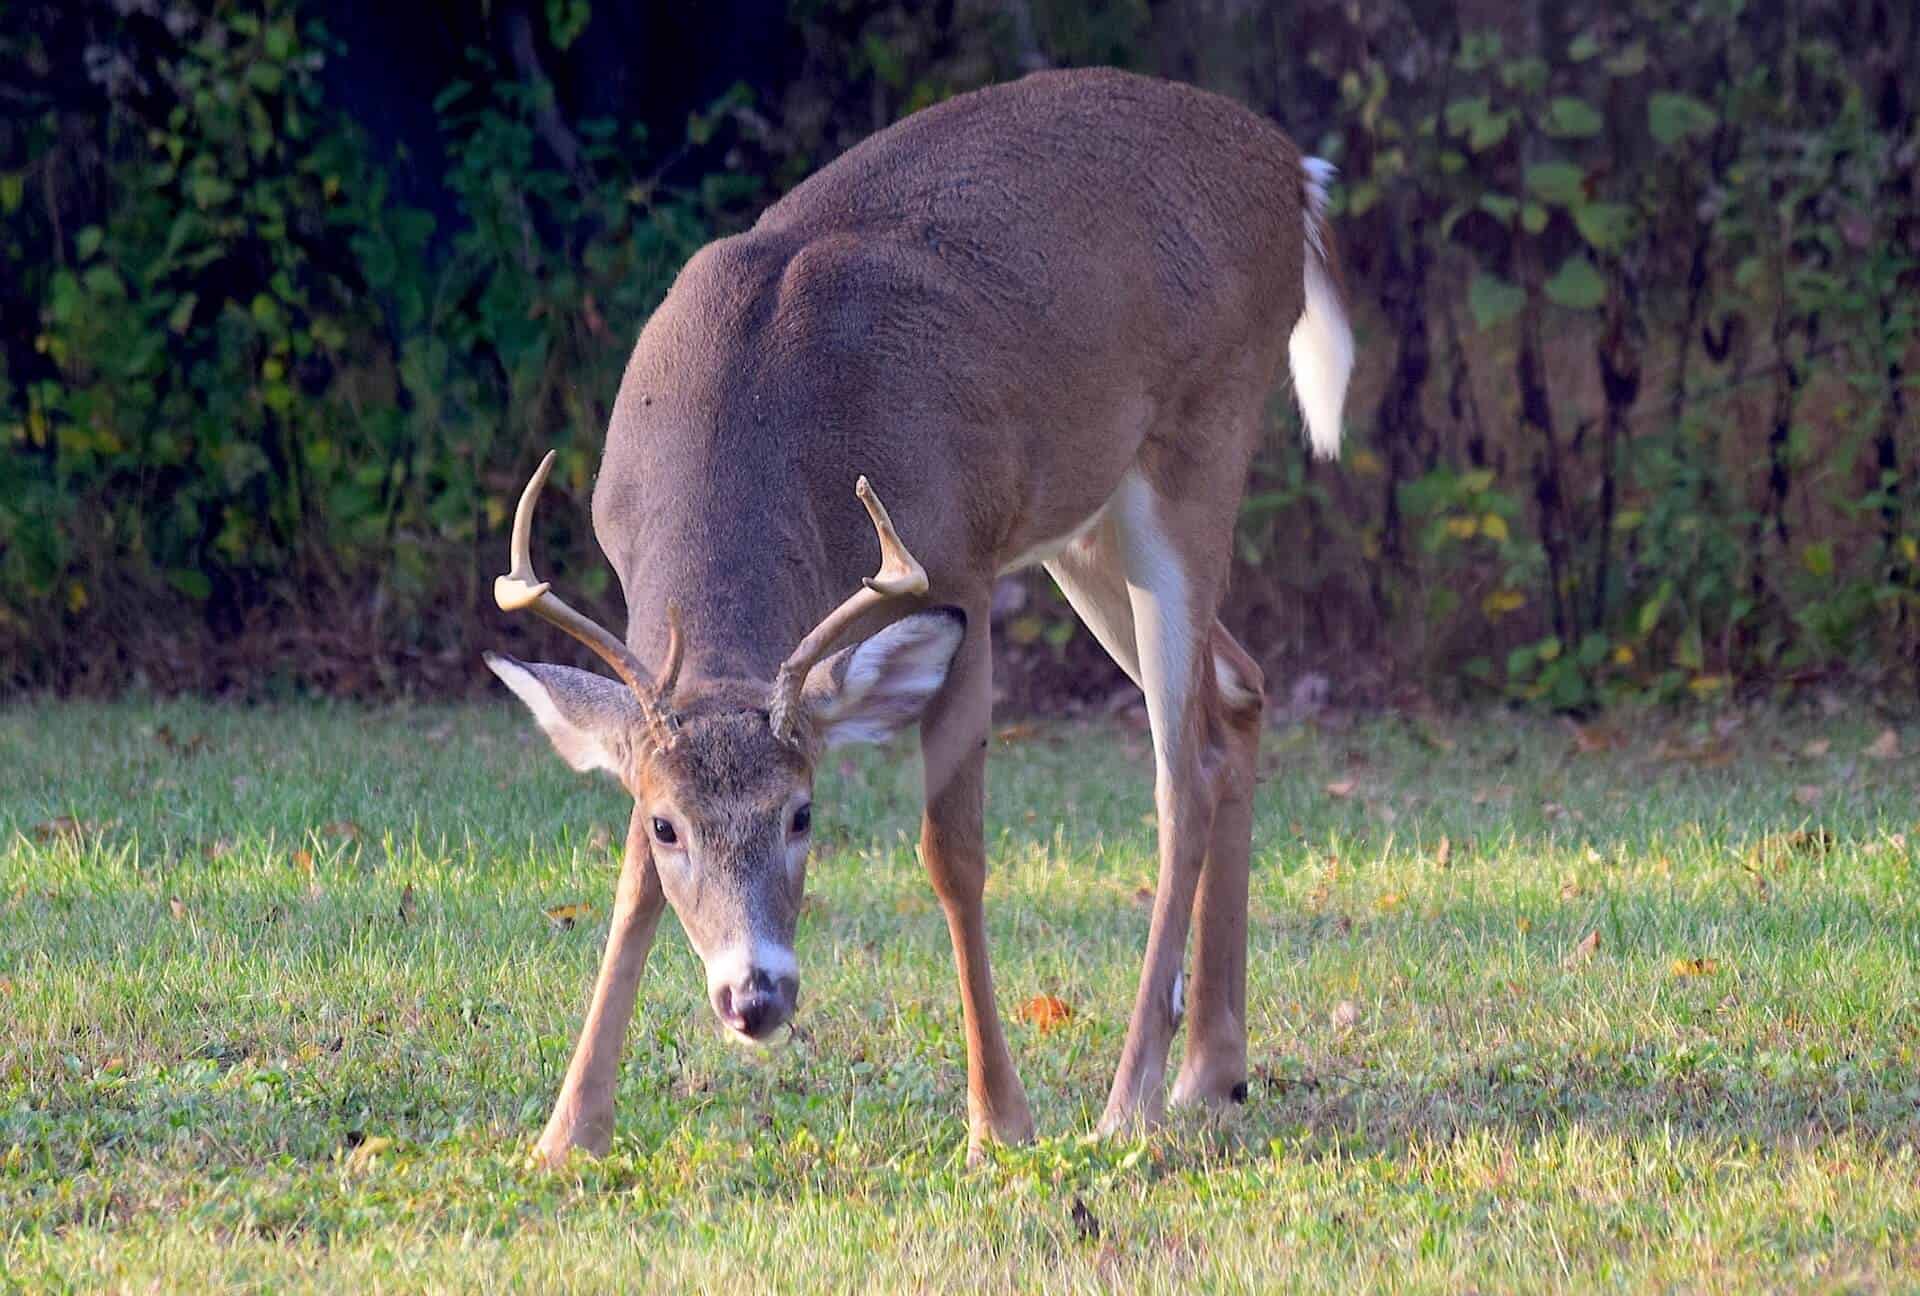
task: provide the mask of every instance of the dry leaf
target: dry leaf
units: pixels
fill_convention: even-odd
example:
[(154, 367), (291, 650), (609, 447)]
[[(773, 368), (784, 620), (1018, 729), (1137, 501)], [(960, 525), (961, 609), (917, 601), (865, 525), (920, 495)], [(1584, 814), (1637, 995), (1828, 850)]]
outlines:
[(177, 920), (184, 920), (187, 915), (187, 909), (184, 903), (178, 896), (169, 898), (169, 907), (172, 917)]
[(30, 831), (35, 841), (44, 844), (62, 837), (79, 837), (88, 827), (71, 815), (60, 815), (50, 820), (34, 825)]
[(1064, 1001), (1052, 995), (1042, 995), (1033, 997), (1021, 1004), (1016, 1013), (1017, 1019), (1033, 1025), (1043, 1034), (1048, 1033), (1067, 1023), (1072, 1015), (1072, 1008)]
[(1576, 723), (1571, 725), (1575, 752), (1579, 754), (1593, 754), (1608, 751), (1619, 744), (1619, 736), (1609, 729), (1596, 725), (1584, 726)]
[(597, 824), (589, 832), (587, 839), (587, 846), (593, 850), (606, 850), (612, 845), (612, 835), (610, 830), (605, 824)]
[(593, 912), (592, 906), (584, 903), (569, 903), (548, 908), (543, 911), (555, 931), (566, 931), (572, 929), (577, 923), (591, 916)]
[(1809, 741), (1802, 749), (1801, 756), (1810, 759), (1818, 759), (1827, 755), (1832, 745), (1831, 740), (1826, 738), (1820, 738)]
[(311, 880), (315, 870), (314, 860), (310, 850), (303, 848), (294, 850), (291, 858), (294, 866), (302, 875)]
[(996, 733), (995, 738), (1003, 744), (1013, 744), (1033, 738), (1041, 732), (1040, 728), (1036, 723), (1023, 721), (1001, 727)]
[(1383, 913), (1388, 913), (1399, 907), (1403, 900), (1402, 893), (1395, 891), (1390, 891), (1380, 896), (1376, 901), (1376, 911)]
[(1350, 1000), (1343, 999), (1336, 1004), (1330, 1015), (1331, 1024), (1335, 1031), (1344, 1032), (1353, 1029), (1361, 1020), (1361, 1012), (1357, 1004)]
[(397, 918), (404, 925), (412, 921), (416, 912), (415, 894), (413, 885), (409, 882), (405, 886), (397, 908)]
[(1357, 781), (1352, 779), (1344, 779), (1328, 783), (1325, 788), (1326, 793), (1336, 799), (1347, 799), (1353, 795), (1357, 787)]
[(1800, 805), (1810, 807), (1817, 804), (1823, 796), (1825, 790), (1822, 786), (1809, 784), (1797, 786), (1792, 793), (1793, 800)]
[(1151, 909), (1155, 899), (1155, 890), (1151, 887), (1143, 885), (1136, 889), (1133, 895), (1134, 904), (1145, 909)]
[(1568, 956), (1566, 962), (1571, 965), (1587, 961), (1597, 953), (1601, 944), (1601, 937), (1597, 929), (1592, 929), (1582, 938)]
[(1437, 846), (1434, 860), (1436, 867), (1443, 869), (1450, 867), (1452, 855), (1452, 845), (1449, 837), (1443, 835)]
[(364, 837), (364, 830), (357, 822), (346, 819), (330, 822), (321, 829), (322, 834), (336, 839), (358, 841)]
[(1718, 961), (1711, 958), (1695, 957), (1693, 958), (1676, 958), (1671, 965), (1672, 976), (1685, 978), (1715, 975), (1719, 969)]
[(373, 1136), (364, 1139), (349, 1155), (347, 1165), (352, 1169), (365, 1169), (373, 1159), (394, 1146), (393, 1138), (383, 1136)]
[(190, 758), (199, 754), (208, 747), (210, 740), (204, 733), (195, 735), (191, 738), (183, 741), (175, 735), (168, 725), (163, 724), (156, 730), (155, 737), (171, 754), (184, 758)]
[(1558, 894), (1562, 901), (1571, 901), (1576, 899), (1584, 892), (1579, 880), (1571, 878), (1563, 882)]
[(1876, 760), (1896, 760), (1902, 755), (1899, 736), (1895, 729), (1889, 727), (1884, 730), (1873, 742), (1863, 749), (1863, 755)]

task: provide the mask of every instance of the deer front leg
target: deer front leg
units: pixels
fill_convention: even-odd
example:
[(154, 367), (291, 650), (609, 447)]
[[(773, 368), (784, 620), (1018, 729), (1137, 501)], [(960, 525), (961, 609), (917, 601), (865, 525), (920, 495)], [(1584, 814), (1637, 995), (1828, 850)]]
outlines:
[(1035, 1132), (1025, 1093), (1008, 1050), (996, 1006), (986, 943), (983, 896), (987, 865), (984, 841), (984, 771), (991, 713), (991, 666), (987, 635), (987, 608), (969, 608), (969, 628), (942, 692), (931, 704), (921, 723), (926, 786), (926, 803), (921, 842), (922, 858), (946, 915), (959, 978), (968, 1054), (969, 1161), (979, 1160), (986, 1142), (1015, 1143), (1029, 1140)]
[(549, 1167), (559, 1167), (576, 1146), (596, 1156), (605, 1153), (610, 1145), (614, 1122), (614, 1092), (625, 1033), (634, 1011), (638, 986), (665, 903), (646, 833), (644, 819), (637, 806), (631, 820), (607, 943), (588, 1012), (549, 1121), (536, 1146), (536, 1156)]

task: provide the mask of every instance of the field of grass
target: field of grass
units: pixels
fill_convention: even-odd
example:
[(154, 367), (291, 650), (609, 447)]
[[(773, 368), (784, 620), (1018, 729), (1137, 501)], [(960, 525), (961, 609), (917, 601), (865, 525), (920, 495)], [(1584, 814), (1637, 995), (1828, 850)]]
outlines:
[[(485, 708), (231, 710), (199, 705), (18, 706), (0, 711), (0, 1289), (1159, 1290), (1900, 1289), (1920, 1282), (1920, 736), (1851, 707), (1783, 716), (1641, 717), (1602, 731), (1501, 714), (1270, 735), (1255, 843), (1250, 1103), (1223, 1118), (1187, 1113), (1142, 1142), (1093, 1142), (1138, 968), (1152, 874), (1149, 767), (1142, 735), (1122, 725), (1003, 730), (992, 767), (990, 921), (1000, 996), (1042, 1138), (965, 1166), (964, 1051), (945, 928), (914, 854), (918, 777), (904, 747), (828, 760), (799, 947), (806, 997), (790, 1043), (760, 1054), (721, 1040), (694, 959), (670, 919), (652, 958), (622, 1076), (613, 1152), (553, 1175), (525, 1164), (566, 1060), (596, 965), (627, 809), (617, 788), (569, 774), (505, 698)], [(1057, 996), (1072, 1015), (1050, 1029), (1016, 1015), (1035, 996)], [(575, 903), (594, 910), (570, 928), (545, 911)]]

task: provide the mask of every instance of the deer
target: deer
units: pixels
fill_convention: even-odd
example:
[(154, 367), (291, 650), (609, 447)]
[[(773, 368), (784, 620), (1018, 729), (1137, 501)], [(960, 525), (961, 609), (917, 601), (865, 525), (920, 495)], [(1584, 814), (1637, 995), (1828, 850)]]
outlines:
[(992, 728), (991, 589), (1002, 575), (1040, 564), (1099, 643), (1143, 694), (1153, 753), (1158, 872), (1141, 971), (1099, 1133), (1146, 1131), (1166, 1118), (1169, 1051), (1183, 1018), (1188, 1032), (1171, 1102), (1220, 1108), (1247, 1100), (1248, 893), (1255, 772), (1266, 695), (1261, 667), (1219, 620), (1237, 511), (1274, 389), (1289, 370), (1312, 453), (1337, 456), (1354, 347), (1328, 212), (1331, 165), (1303, 155), (1274, 123), (1224, 96), (1116, 70), (1045, 71), (931, 106), (862, 141), (775, 202), (748, 228), (692, 255), (641, 330), (618, 388), (591, 503), (593, 531), (621, 586), (630, 623), (623, 639), (562, 602), (531, 565), (531, 519), (554, 455), (534, 471), (517, 505), (498, 607), (543, 619), (591, 648), (615, 676), (488, 653), (484, 659), (574, 770), (611, 773), (633, 799), (609, 932), (584, 1023), (535, 1154), (550, 1165), (611, 1146), (617, 1069), (646, 959), (668, 904), (703, 963), (711, 1008), (731, 1038), (767, 1042), (795, 1013), (800, 977), (793, 945), (809, 854), (814, 777), (823, 751), (917, 728), (925, 799), (918, 848), (952, 940), (966, 1047), (968, 1155), (1032, 1138), (1035, 1127), (996, 1004), (983, 911), (985, 765)]

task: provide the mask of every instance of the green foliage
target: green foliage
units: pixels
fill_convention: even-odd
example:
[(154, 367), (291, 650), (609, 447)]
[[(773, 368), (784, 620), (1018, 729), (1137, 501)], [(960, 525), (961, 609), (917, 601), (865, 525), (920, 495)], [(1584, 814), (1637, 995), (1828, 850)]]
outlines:
[[(11, 453), (0, 486), (0, 644), (72, 642), (122, 626), (112, 608), (154, 609), (143, 636), (217, 623), (235, 629), (276, 609), (311, 607), (374, 620), (367, 632), (423, 643), (456, 638), (478, 604), (480, 548), (503, 527), (510, 491), (538, 448), (560, 444), (564, 487), (583, 490), (631, 338), (684, 259), (708, 239), (742, 187), (723, 172), (697, 194), (667, 190), (636, 167), (646, 141), (603, 122), (584, 125), (577, 166), (562, 171), (537, 148), (533, 120), (547, 91), (498, 82), (490, 93), (454, 86), (438, 103), (456, 161), (449, 178), (462, 223), (438, 246), (430, 216), (393, 201), (387, 177), (319, 91), (328, 40), (285, 1), (196, 23), (164, 70), (169, 94), (163, 112), (117, 103), (103, 121), (111, 143), (101, 215), (56, 247), (38, 281), (44, 372), (0, 392)], [(588, 551), (579, 511), (561, 522), (557, 566)], [(583, 22), (584, 6), (557, 6), (561, 19)]]
[[(1260, 454), (1237, 535), (1232, 620), (1297, 625), (1307, 610), (1331, 655), (1364, 645), (1430, 682), (1577, 709), (1638, 695), (1682, 699), (1863, 671), (1910, 682), (1920, 658), (1920, 322), (1915, 17), (1887, 9), (1884, 31), (1829, 7), (1653, 0), (1517, 11), (1475, 31), (1461, 7), (1399, 1), (1344, 10), (1228, 6), (1218, 14), (1114, 0), (1038, 0), (1003, 6), (905, 6), (885, 0), (800, 0), (788, 13), (800, 74), (754, 111), (737, 89), (664, 142), (602, 123), (575, 123), (563, 163), (546, 132), (565, 115), (551, 85), (504, 83), (485, 65), (438, 99), (451, 161), (447, 227), (393, 200), (386, 172), (318, 87), (329, 40), (303, 17), (318, 0), (271, 0), (248, 13), (193, 17), (138, 96), (111, 81), (97, 118), (51, 110), (0, 130), (0, 252), (22, 272), (0, 332), (0, 686), (84, 675), (75, 654), (141, 659), (156, 644), (276, 644), (280, 626), (350, 619), (373, 653), (449, 662), (471, 642), (510, 499), (537, 448), (557, 444), (569, 507), (545, 515), (550, 566), (593, 599), (607, 589), (580, 506), (630, 339), (686, 255), (841, 149), (917, 107), (1042, 64), (1111, 63), (1198, 81), (1259, 106), (1340, 167), (1338, 229), (1364, 350), (1345, 466), (1313, 466), (1287, 434)], [(1056, 600), (1020, 622), (1039, 659), (1093, 651)], [(594, 38), (587, 0), (546, 0), (532, 11), (554, 51)], [(0, 28), (10, 65), (35, 66), (33, 23)], [(670, 186), (644, 168), (691, 158), (710, 169)], [(400, 673), (374, 660), (371, 678), (326, 686), (391, 688)], [(85, 174), (63, 202), (41, 201), (53, 178)], [(212, 688), (229, 677), (193, 667), (170, 677)]]

